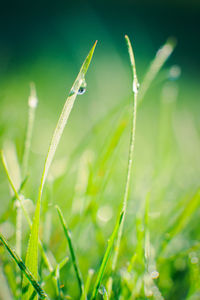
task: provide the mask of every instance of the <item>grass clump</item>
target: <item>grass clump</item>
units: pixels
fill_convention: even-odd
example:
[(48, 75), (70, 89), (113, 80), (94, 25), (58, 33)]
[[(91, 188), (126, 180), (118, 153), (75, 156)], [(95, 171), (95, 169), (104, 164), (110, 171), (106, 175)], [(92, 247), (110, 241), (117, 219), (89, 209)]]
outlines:
[[(1, 217), (1, 224), (9, 222), (14, 225), (15, 233), (5, 239), (4, 234), (0, 232), (0, 241), (16, 263), (17, 270), (1, 248), (2, 266), (2, 276), (6, 279), (7, 287), (14, 299), (92, 299), (172, 299), (198, 299), (199, 288), (193, 281), (199, 281), (199, 244), (197, 240), (198, 233), (195, 220), (198, 215), (200, 195), (198, 186), (190, 184), (183, 192), (180, 187), (180, 174), (175, 167), (181, 154), (186, 153), (177, 149), (171, 139), (176, 139), (173, 127), (176, 100), (178, 87), (167, 79), (164, 83), (160, 126), (155, 138), (151, 137), (151, 144), (142, 141), (146, 146), (141, 147), (141, 135), (137, 132), (138, 150), (135, 145), (137, 108), (147, 96), (153, 81), (174, 49), (175, 43), (169, 39), (156, 55), (139, 86), (134, 55), (129, 38), (125, 36), (129, 54), (132, 73), (131, 110), (125, 101), (118, 104), (91, 127), (89, 131), (71, 154), (66, 174), (62, 163), (60, 165), (55, 155), (77, 95), (83, 94), (86, 87), (85, 77), (95, 49), (95, 43), (85, 60), (67, 98), (53, 134), (45, 161), (36, 204), (26, 198), (33, 196), (29, 190), (29, 172), (37, 176), (34, 166), (30, 167), (32, 152), (32, 139), (37, 101), (35, 85), (31, 84), (31, 94), (29, 100), (28, 122), (22, 163), (17, 166), (21, 171), (21, 185), (17, 186), (7, 162), (6, 148), (1, 153), (2, 164), (11, 189), (11, 201)], [(146, 151), (151, 148), (153, 143), (156, 149), (150, 157), (151, 166), (137, 165), (137, 160), (142, 161)], [(143, 125), (140, 118), (138, 113), (137, 122), (137, 131)], [(16, 253), (12, 249), (13, 237), (16, 237)], [(185, 284), (184, 291), (181, 291), (180, 277)], [(166, 91), (174, 91), (173, 95), (168, 98)], [(27, 202), (34, 207), (34, 214), (27, 205)], [(55, 205), (59, 217), (54, 217)], [(66, 240), (69, 250), (66, 255)], [(73, 240), (69, 229), (73, 230)], [(127, 148), (127, 137), (130, 141)], [(21, 258), (25, 256), (25, 264)], [(193, 278), (188, 281), (187, 276)], [(66, 238), (64, 240), (62, 230)]]

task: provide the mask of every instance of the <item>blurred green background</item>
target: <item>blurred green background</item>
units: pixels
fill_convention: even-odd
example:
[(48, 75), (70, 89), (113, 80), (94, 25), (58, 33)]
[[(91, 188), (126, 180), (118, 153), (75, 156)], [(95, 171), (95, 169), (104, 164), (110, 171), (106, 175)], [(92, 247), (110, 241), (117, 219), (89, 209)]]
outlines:
[[(22, 157), (27, 118), (27, 102), (29, 94), (29, 82), (35, 81), (39, 103), (37, 111), (30, 158), (29, 178), (25, 188), (26, 197), (35, 200), (45, 157), (51, 136), (66, 97), (85, 57), (96, 39), (98, 43), (87, 77), (87, 90), (85, 94), (78, 97), (61, 141), (46, 189), (43, 208), (45, 221), (48, 203), (59, 203), (73, 231), (81, 267), (85, 278), (89, 267), (97, 268), (103, 255), (107, 239), (112, 231), (124, 190), (129, 138), (130, 113), (126, 105), (131, 103), (131, 73), (124, 35), (128, 34), (133, 44), (139, 80), (141, 82), (150, 63), (157, 51), (165, 42), (168, 37), (174, 37), (177, 41), (177, 47), (145, 96), (144, 101), (138, 109), (135, 162), (129, 207), (120, 257), (119, 265), (124, 266), (130, 259), (137, 245), (137, 223), (143, 211), (146, 194), (151, 189), (150, 221), (152, 244), (157, 250), (164, 235), (176, 218), (188, 199), (192, 197), (199, 186), (200, 166), (200, 102), (200, 42), (199, 38), (200, 22), (200, 1), (122, 1), (63, 1), (5, 2), (1, 3), (0, 22), (0, 146), (11, 154), (14, 144), (20, 162)], [(190, 282), (193, 270), (188, 261), (187, 254), (183, 254), (178, 261), (174, 258), (159, 265), (160, 278), (158, 284), (167, 299), (186, 299), (186, 295), (196, 289)], [(165, 257), (175, 256), (193, 246), (200, 238), (198, 223), (200, 212), (197, 208), (191, 219), (188, 227), (184, 227), (184, 231), (169, 248)], [(48, 243), (58, 262), (64, 257), (66, 243), (63, 238), (61, 227), (58, 235), (58, 218), (52, 217), (51, 237)], [(4, 212), (8, 206), (9, 192), (5, 176), (1, 166), (0, 181), (1, 204), (0, 213)], [(67, 277), (61, 278), (66, 283), (66, 291), (71, 293), (76, 285), (72, 269), (69, 275), (66, 268)], [(86, 206), (90, 203), (86, 216), (81, 220), (76, 215), (82, 200)], [(170, 70), (175, 64), (181, 72), (180, 77), (175, 81), (171, 81)], [(50, 211), (55, 212), (51, 205)], [(67, 284), (70, 278), (71, 286)]]

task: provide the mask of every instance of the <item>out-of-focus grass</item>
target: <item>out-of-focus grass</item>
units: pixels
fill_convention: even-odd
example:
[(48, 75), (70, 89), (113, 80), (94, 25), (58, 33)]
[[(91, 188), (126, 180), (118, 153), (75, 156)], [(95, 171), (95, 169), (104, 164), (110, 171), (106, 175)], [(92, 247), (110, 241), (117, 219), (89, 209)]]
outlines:
[[(138, 110), (135, 156), (135, 162), (131, 184), (130, 196), (116, 271), (113, 277), (113, 291), (110, 298), (132, 299), (150, 297), (153, 292), (155, 299), (198, 299), (200, 274), (199, 269), (200, 250), (198, 225), (199, 209), (200, 142), (198, 113), (200, 104), (195, 100), (198, 93), (198, 87), (195, 81), (186, 74), (174, 81), (170, 60), (151, 86)], [(65, 258), (67, 245), (54, 206), (58, 203), (73, 234), (73, 240), (84, 282), (88, 275), (88, 269), (96, 270), (90, 281), (89, 293), (91, 293), (105, 250), (107, 241), (113, 229), (123, 195), (126, 176), (130, 122), (131, 79), (127, 61), (116, 55), (113, 60), (109, 59), (109, 54), (105, 60), (97, 53), (87, 79), (88, 90), (83, 96), (79, 96), (50, 171), (44, 193), (42, 208), (40, 237), (54, 269)], [(23, 188), (24, 204), (32, 218), (34, 210), (32, 200), (35, 204), (44, 159), (50, 139), (62, 106), (61, 101), (66, 93), (65, 77), (71, 87), (69, 75), (58, 64), (50, 73), (47, 65), (40, 63), (30, 71), (35, 80), (39, 102), (36, 116), (28, 170), (28, 178)], [(21, 70), (18, 74), (6, 79), (1, 85), (1, 108), (0, 137), (15, 184), (18, 177), (16, 157), (22, 164), (22, 157), (27, 115), (27, 103), (29, 84), (25, 75), (25, 70)], [(71, 259), (60, 270), (60, 277), (55, 271), (51, 278), (40, 256), (39, 271), (39, 278), (50, 299), (55, 299), (55, 287), (52, 283), (53, 275), (59, 283), (59, 296), (69, 295), (78, 300), (79, 294), (77, 282)], [(1, 233), (5, 235), (10, 245), (15, 245), (15, 201), (7, 186), (7, 181), (1, 165), (0, 180), (1, 202)], [(16, 271), (15, 266), (1, 247), (0, 251), (2, 263), (1, 276), (5, 276), (11, 293), (14, 299), (16, 286), (15, 277)], [(23, 239), (22, 256), (24, 259), (29, 231), (28, 223), (23, 219)], [(105, 299), (111, 267), (108, 263), (100, 292)], [(140, 70), (140, 60), (137, 64), (140, 83), (145, 70)]]

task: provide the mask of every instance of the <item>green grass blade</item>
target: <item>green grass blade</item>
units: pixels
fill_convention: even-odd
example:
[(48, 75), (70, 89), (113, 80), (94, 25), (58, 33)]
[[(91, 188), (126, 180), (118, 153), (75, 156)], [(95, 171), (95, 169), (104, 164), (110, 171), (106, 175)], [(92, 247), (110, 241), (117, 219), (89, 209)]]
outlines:
[(146, 74), (142, 82), (138, 95), (138, 103), (139, 103), (143, 100), (145, 95), (151, 84), (162, 67), (173, 51), (176, 45), (176, 41), (173, 39), (168, 39), (164, 45), (159, 49)]
[[(38, 268), (38, 240), (39, 230), (40, 212), (41, 200), (43, 189), (47, 176), (50, 166), (55, 154), (58, 145), (69, 116), (75, 100), (79, 90), (82, 84), (85, 79), (85, 76), (93, 55), (95, 47), (97, 42), (95, 42), (94, 46), (93, 46), (85, 60), (75, 81), (72, 87), (68, 97), (65, 103), (57, 124), (52, 138), (46, 158), (40, 185), (37, 203), (30, 236), (28, 246), (26, 258), (26, 264), (30, 270), (33, 274), (35, 278), (37, 278)], [(31, 287), (24, 296), (22, 300), (28, 300), (33, 291)], [(27, 283), (25, 278), (23, 285), (26, 285)]]
[(129, 189), (132, 164), (134, 148), (135, 135), (136, 123), (137, 98), (138, 92), (138, 86), (139, 86), (137, 77), (136, 72), (135, 61), (133, 51), (128, 36), (125, 36), (128, 48), (133, 75), (133, 82), (134, 104), (133, 111), (132, 118), (133, 116), (132, 124), (130, 144), (129, 151), (128, 164), (127, 177), (122, 209), (120, 215), (120, 217), (115, 226), (114, 230), (112, 234), (102, 262), (92, 294), (92, 299), (96, 298), (98, 290), (99, 289), (104, 272), (104, 271), (116, 238), (117, 240), (113, 259), (112, 266), (112, 270), (114, 271), (116, 266), (121, 238), (126, 211)]
[(63, 228), (65, 235), (67, 239), (71, 256), (72, 260), (72, 261), (74, 268), (78, 283), (80, 291), (81, 295), (82, 294), (84, 290), (84, 286), (81, 273), (78, 265), (78, 261), (76, 257), (74, 247), (72, 241), (70, 232), (67, 226), (61, 211), (59, 207), (57, 205), (56, 207), (57, 211)]
[(23, 262), (13, 250), (11, 249), (2, 235), (0, 235), (0, 240), (3, 244), (7, 250), (19, 267), (20, 269), (26, 277), (27, 279), (30, 283), (35, 291), (39, 296), (42, 299), (47, 299), (47, 296), (43, 289), (41, 287), (36, 280), (29, 270)]
[(115, 252), (113, 257), (112, 268), (113, 272), (115, 270), (118, 256), (121, 239), (123, 228), (126, 213), (127, 207), (128, 198), (130, 186), (130, 182), (133, 163), (133, 157), (135, 145), (136, 122), (137, 106), (138, 87), (139, 85), (137, 77), (136, 70), (134, 55), (132, 47), (129, 39), (128, 36), (125, 36), (128, 48), (133, 75), (133, 84), (134, 102), (132, 116), (132, 123), (130, 141), (129, 149), (127, 173), (125, 190), (124, 194), (122, 211), (124, 212), (122, 221), (120, 226), (119, 229), (117, 237), (117, 243), (115, 248)]
[(122, 222), (124, 214), (122, 211), (118, 219), (113, 232), (109, 240), (108, 241), (108, 245), (102, 261), (97, 277), (93, 290), (92, 295), (92, 300), (96, 298), (98, 292), (99, 286), (100, 288), (101, 281), (103, 277), (104, 272), (109, 258), (116, 238), (119, 230), (119, 228)]

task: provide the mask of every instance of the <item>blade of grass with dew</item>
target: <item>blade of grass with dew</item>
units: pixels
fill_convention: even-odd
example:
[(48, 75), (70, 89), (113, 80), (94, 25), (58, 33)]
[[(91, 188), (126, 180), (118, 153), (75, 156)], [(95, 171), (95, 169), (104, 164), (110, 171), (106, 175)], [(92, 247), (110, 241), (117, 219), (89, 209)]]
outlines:
[(131, 175), (133, 163), (133, 159), (135, 144), (136, 123), (137, 105), (138, 87), (139, 85), (137, 77), (136, 70), (134, 55), (132, 47), (129, 39), (127, 35), (125, 37), (127, 43), (130, 60), (131, 65), (133, 74), (133, 84), (134, 102), (132, 116), (132, 122), (131, 133), (129, 149), (127, 174), (125, 190), (124, 194), (122, 211), (124, 212), (122, 221), (118, 232), (116, 246), (113, 258), (112, 265), (112, 270), (114, 271), (116, 267), (121, 239), (124, 223), (127, 207), (128, 198), (129, 194), (130, 184)]
[(138, 95), (138, 104), (143, 100), (145, 95), (151, 84), (162, 67), (173, 51), (176, 45), (176, 43), (175, 39), (168, 39), (166, 42), (158, 51), (155, 58), (152, 62), (142, 82)]
[[(26, 257), (26, 264), (30, 270), (33, 274), (36, 279), (38, 275), (38, 243), (39, 229), (40, 213), (41, 201), (43, 189), (47, 176), (50, 166), (55, 154), (58, 145), (69, 116), (75, 100), (79, 90), (81, 86), (85, 79), (86, 74), (92, 58), (97, 41), (96, 41), (85, 60), (75, 81), (71, 89), (68, 97), (65, 103), (57, 124), (52, 138), (46, 158), (42, 175), (41, 182), (39, 189), (38, 197), (36, 205), (35, 213), (31, 230), (30, 238), (29, 239)], [(32, 293), (32, 289), (31, 286), (27, 293), (23, 295), (23, 300), (28, 300)], [(26, 278), (22, 284), (26, 286), (27, 282)]]
[(74, 247), (72, 241), (70, 232), (67, 226), (61, 211), (59, 207), (57, 205), (56, 207), (57, 211), (63, 228), (65, 235), (67, 239), (70, 252), (72, 260), (72, 261), (74, 268), (78, 283), (80, 291), (80, 294), (82, 294), (84, 290), (84, 286), (81, 273), (78, 265), (78, 261), (76, 257)]
[(104, 272), (109, 258), (112, 250), (113, 248), (114, 243), (118, 233), (118, 231), (122, 221), (124, 213), (124, 211), (122, 211), (117, 221), (112, 234), (108, 242), (107, 248), (102, 261), (97, 277), (93, 290), (91, 300), (95, 299), (97, 295), (99, 287), (100, 287), (101, 281), (103, 277)]
[(85, 285), (84, 290), (81, 296), (81, 299), (79, 300), (87, 300), (87, 297), (89, 290), (92, 278), (94, 274), (94, 270), (93, 269), (89, 269), (88, 274)]
[(106, 265), (116, 238), (117, 238), (113, 261), (112, 264), (112, 270), (115, 270), (118, 254), (121, 238), (124, 220), (126, 212), (127, 203), (129, 190), (131, 170), (132, 168), (132, 163), (134, 147), (135, 136), (136, 122), (137, 98), (138, 90), (138, 82), (136, 72), (135, 61), (133, 51), (128, 36), (125, 36), (126, 41), (128, 46), (128, 50), (133, 73), (133, 85), (134, 101), (134, 105), (132, 117), (133, 117), (132, 124), (130, 144), (129, 148), (128, 167), (126, 184), (124, 197), (122, 209), (120, 215), (119, 222), (118, 220), (116, 224), (110, 240), (106, 250), (97, 278), (93, 291), (92, 295), (92, 299), (95, 299), (97, 295), (98, 289), (100, 285)]
[(20, 269), (26, 277), (28, 281), (29, 281), (33, 288), (42, 300), (43, 299), (47, 299), (47, 295), (35, 279), (27, 267), (15, 252), (11, 249), (2, 235), (0, 233), (0, 240), (3, 244), (7, 250), (19, 267)]

